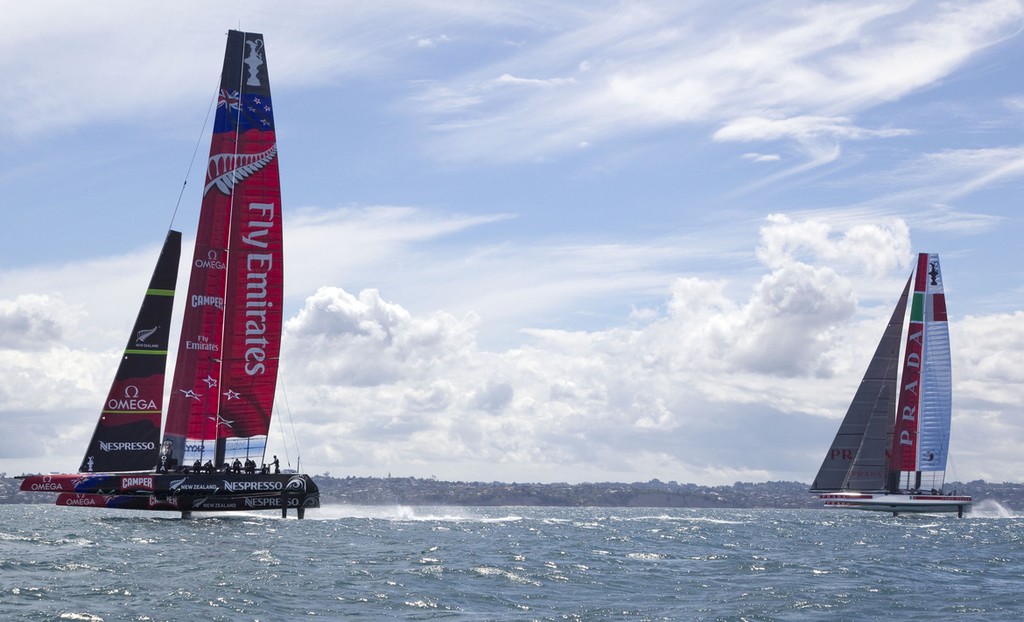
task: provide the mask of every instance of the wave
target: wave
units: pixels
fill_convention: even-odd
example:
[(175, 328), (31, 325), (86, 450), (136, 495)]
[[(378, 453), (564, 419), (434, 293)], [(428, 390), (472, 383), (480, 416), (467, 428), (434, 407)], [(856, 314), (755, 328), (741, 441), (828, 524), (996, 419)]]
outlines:
[(320, 520), (339, 520), (353, 518), (371, 519), (401, 522), (457, 522), (502, 523), (521, 521), (523, 517), (516, 515), (488, 516), (467, 512), (465, 507), (406, 506), (402, 505), (390, 506), (375, 506), (331, 504), (310, 512), (306, 515), (307, 519)]

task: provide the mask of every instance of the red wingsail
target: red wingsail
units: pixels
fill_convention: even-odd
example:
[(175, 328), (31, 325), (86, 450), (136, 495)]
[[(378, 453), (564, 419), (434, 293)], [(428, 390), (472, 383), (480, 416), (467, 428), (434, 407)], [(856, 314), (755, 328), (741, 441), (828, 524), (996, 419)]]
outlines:
[(928, 269), (928, 255), (922, 252), (918, 257), (910, 315), (907, 330), (901, 379), (899, 389), (899, 398), (893, 435), (890, 467), (890, 471), (915, 471), (919, 426), (922, 389), (921, 382), (925, 333), (924, 311), (925, 305), (926, 282)]
[(229, 32), (187, 303), (165, 431), (174, 458), (185, 464), (209, 460), (218, 465), (232, 458), (262, 458), (274, 400), (282, 323), (283, 275), (280, 189), (276, 140), (264, 42), (260, 33)]

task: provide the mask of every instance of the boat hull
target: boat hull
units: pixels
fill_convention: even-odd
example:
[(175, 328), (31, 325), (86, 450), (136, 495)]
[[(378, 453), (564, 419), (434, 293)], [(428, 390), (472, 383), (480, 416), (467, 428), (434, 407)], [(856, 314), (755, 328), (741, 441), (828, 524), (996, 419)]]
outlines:
[(25, 477), (21, 484), (21, 491), (58, 493), (56, 504), (62, 506), (111, 508), (140, 510), (193, 512), (281, 510), (284, 516), (288, 509), (294, 509), (301, 517), (306, 509), (320, 507), (319, 489), (309, 476), (301, 474), (187, 473), (162, 474), (152, 473), (126, 473), (122, 474), (68, 474), (34, 475)]
[(831, 507), (890, 512), (895, 514), (906, 513), (956, 513), (961, 516), (971, 508), (972, 497), (964, 495), (919, 494), (902, 494), (855, 492), (837, 492), (818, 495), (826, 507)]

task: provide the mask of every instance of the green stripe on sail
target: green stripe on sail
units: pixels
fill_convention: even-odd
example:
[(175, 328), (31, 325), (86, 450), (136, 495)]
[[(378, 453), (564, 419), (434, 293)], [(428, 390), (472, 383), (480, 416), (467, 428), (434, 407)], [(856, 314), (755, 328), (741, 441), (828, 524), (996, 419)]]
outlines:
[(147, 350), (131, 349), (127, 349), (123, 352), (126, 354), (133, 354), (156, 355), (166, 355), (168, 351), (166, 350)]
[(920, 292), (915, 292), (913, 296), (912, 306), (910, 316), (910, 321), (915, 322), (924, 322), (924, 293)]
[(164, 296), (169, 296), (173, 297), (175, 291), (170, 289), (147, 289), (147, 295)]

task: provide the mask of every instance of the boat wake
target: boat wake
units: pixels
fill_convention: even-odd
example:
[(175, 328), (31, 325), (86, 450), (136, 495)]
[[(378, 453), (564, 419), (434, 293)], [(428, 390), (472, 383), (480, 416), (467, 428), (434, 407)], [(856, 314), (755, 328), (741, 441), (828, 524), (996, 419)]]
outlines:
[(975, 503), (971, 511), (971, 516), (978, 518), (997, 518), (1001, 519), (1010, 518), (1018, 518), (1019, 516), (995, 500), (987, 499)]
[(456, 522), (503, 523), (521, 521), (522, 517), (517, 515), (499, 516), (483, 516), (466, 513), (464, 508), (426, 506), (428, 507), (398, 505), (392, 506), (338, 505), (322, 505), (314, 517), (317, 520), (338, 520), (352, 518), (359, 518), (383, 520), (399, 522)]

